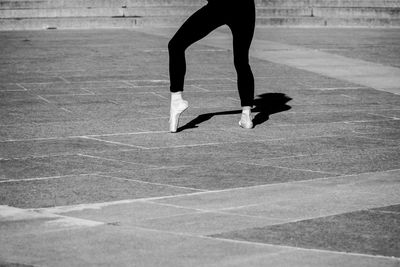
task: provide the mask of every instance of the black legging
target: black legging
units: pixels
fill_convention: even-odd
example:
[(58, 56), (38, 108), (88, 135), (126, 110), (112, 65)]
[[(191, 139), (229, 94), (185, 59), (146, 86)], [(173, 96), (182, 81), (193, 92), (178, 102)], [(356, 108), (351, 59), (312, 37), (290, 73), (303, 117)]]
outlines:
[(237, 78), (239, 94), (241, 101), (241, 106), (252, 106), (254, 97), (254, 78), (249, 63), (249, 50), (254, 33), (255, 21), (255, 9), (254, 0), (210, 0), (210, 2), (192, 15), (181, 27), (170, 41), (168, 45), (169, 53), (169, 59), (170, 88), (171, 92), (176, 92), (183, 91), (186, 69), (185, 50), (192, 44), (208, 35), (210, 32), (223, 25), (227, 25), (231, 30), (233, 37), (233, 43), (234, 65), (237, 72)]

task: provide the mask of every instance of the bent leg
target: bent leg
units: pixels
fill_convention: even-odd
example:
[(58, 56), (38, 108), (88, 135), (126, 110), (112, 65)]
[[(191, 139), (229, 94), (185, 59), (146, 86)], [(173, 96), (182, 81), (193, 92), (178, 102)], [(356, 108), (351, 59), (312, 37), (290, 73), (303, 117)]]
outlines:
[(173, 37), (168, 44), (169, 56), (170, 92), (176, 92), (183, 91), (186, 69), (185, 50), (192, 44), (208, 35), (210, 32), (224, 24), (220, 13), (211, 5), (206, 5), (192, 15), (181, 27)]

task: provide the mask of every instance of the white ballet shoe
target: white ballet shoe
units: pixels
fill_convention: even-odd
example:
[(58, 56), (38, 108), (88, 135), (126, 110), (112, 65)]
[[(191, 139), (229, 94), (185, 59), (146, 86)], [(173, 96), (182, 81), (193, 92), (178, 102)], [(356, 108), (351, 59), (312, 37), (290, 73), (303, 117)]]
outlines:
[(170, 126), (170, 132), (172, 133), (176, 133), (178, 128), (180, 115), (188, 108), (188, 101), (183, 100), (179, 100), (177, 101), (172, 101), (171, 103), (170, 114), (170, 118), (169, 122)]
[(240, 127), (244, 128), (245, 129), (252, 129), (253, 127), (252, 116), (244, 113), (242, 113), (241, 118), (241, 120), (239, 122)]

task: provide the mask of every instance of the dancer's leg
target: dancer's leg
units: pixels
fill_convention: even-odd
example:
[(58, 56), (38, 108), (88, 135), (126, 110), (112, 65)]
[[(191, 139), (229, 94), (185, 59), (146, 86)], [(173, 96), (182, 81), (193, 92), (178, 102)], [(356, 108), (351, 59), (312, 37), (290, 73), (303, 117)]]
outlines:
[(243, 0), (240, 5), (238, 4), (235, 11), (235, 15), (229, 23), (228, 25), (232, 31), (233, 39), (234, 64), (237, 72), (237, 82), (239, 94), (243, 111), (239, 125), (244, 128), (252, 128), (253, 126), (251, 115), (251, 107), (253, 106), (254, 96), (254, 78), (249, 62), (249, 51), (254, 33), (255, 23), (255, 8), (253, 0)]
[(238, 88), (242, 106), (252, 106), (254, 97), (254, 79), (253, 74), (251, 68), (249, 64), (249, 51), (252, 40), (254, 34), (255, 20), (255, 15), (250, 7), (247, 7), (247, 11), (242, 13), (244, 17), (243, 19), (239, 19), (234, 21), (228, 25), (231, 29), (233, 36), (233, 44), (234, 62), (235, 68), (237, 72), (237, 80)]
[(182, 99), (182, 92), (184, 88), (184, 79), (186, 71), (185, 50), (192, 44), (206, 36), (213, 30), (222, 25), (224, 22), (221, 15), (214, 6), (209, 4), (199, 10), (188, 19), (177, 32), (168, 44), (169, 54), (169, 61), (170, 85), (171, 97), (170, 120), (170, 132), (176, 132), (179, 124), (179, 117), (188, 107), (188, 102)]
[(212, 4), (208, 4), (196, 12), (183, 24), (170, 41), (168, 45), (169, 53), (169, 62), (170, 88), (171, 92), (176, 92), (183, 91), (184, 85), (184, 80), (186, 69), (185, 50), (192, 44), (208, 35), (213, 30), (224, 24), (223, 16), (218, 11)]

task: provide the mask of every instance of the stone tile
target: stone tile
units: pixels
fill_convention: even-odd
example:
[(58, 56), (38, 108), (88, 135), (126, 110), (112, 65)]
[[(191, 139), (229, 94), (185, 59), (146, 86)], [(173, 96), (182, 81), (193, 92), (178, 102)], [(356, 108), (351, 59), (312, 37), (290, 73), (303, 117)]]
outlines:
[[(330, 153), (336, 152), (339, 153), (351, 152), (352, 150), (367, 149), (381, 149), (385, 148), (390, 149), (398, 146), (400, 144), (395, 140), (377, 139), (365, 137), (364, 135), (355, 135), (341, 131), (340, 126), (337, 132), (330, 133), (325, 132), (323, 127), (321, 127), (322, 132), (316, 132), (321, 134), (318, 136), (306, 135), (306, 131), (305, 127), (298, 127), (301, 129), (292, 129), (295, 127), (276, 127), (279, 129), (285, 129), (287, 133), (282, 133), (281, 137), (285, 137), (286, 134), (288, 138), (280, 138), (262, 141), (254, 142), (253, 146), (260, 145), (260, 151), (262, 147), (266, 150), (282, 151), (282, 152), (292, 156), (299, 155), (310, 155)], [(309, 132), (313, 132), (310, 128)], [(305, 133), (302, 137), (301, 133)], [(261, 155), (257, 158), (261, 159)], [(284, 159), (288, 161), (291, 159)]]
[(400, 104), (400, 96), (392, 93), (370, 89), (365, 89), (361, 90), (354, 90), (345, 92), (345, 94), (355, 98), (359, 99), (360, 102), (364, 103), (373, 102), (383, 104), (389, 104), (396, 105)]
[(208, 212), (202, 212), (200, 213), (180, 215), (157, 219), (144, 220), (136, 224), (145, 228), (180, 233), (186, 233), (200, 235), (205, 235), (215, 233), (220, 233), (225, 231), (229, 231), (229, 229), (242, 229), (252, 227), (277, 224), (281, 222), (280, 220), (247, 216)]
[(103, 119), (112, 119), (131, 118), (135, 117), (139, 119), (142, 118), (149, 118), (155, 116), (141, 111), (139, 105), (146, 105), (146, 107), (153, 106), (159, 107), (160, 103), (165, 102), (165, 100), (153, 94), (147, 94), (123, 95), (113, 94), (111, 95), (86, 95), (64, 96), (48, 96), (48, 98), (60, 107), (70, 110), (72, 114), (82, 119), (95, 119), (99, 120)]
[(134, 147), (108, 143), (84, 138), (67, 138), (65, 139), (50, 139), (44, 140), (22, 141), (16, 141), (0, 142), (0, 158), (15, 158), (37, 156), (48, 156), (68, 153), (69, 154), (86, 153), (104, 151), (113, 150), (132, 149)]
[(382, 129), (379, 133), (369, 134), (360, 134), (359, 136), (363, 138), (368, 138), (377, 140), (381, 139), (382, 140), (392, 140), (396, 142), (400, 139), (400, 130), (390, 130)]
[(0, 124), (5, 125), (23, 123), (36, 123), (51, 122), (70, 121), (74, 119), (74, 115), (71, 113), (64, 110), (58, 108), (50, 104), (46, 103), (38, 99), (27, 99), (25, 100), (20, 100), (19, 103), (15, 103), (15, 101), (7, 103), (0, 108)]
[(61, 122), (16, 124), (12, 125), (5, 125), (0, 128), (0, 140), (2, 141), (30, 139), (42, 138), (46, 139), (57, 138), (65, 138), (73, 136), (104, 135), (119, 133), (135, 133), (144, 132), (136, 124), (136, 119), (132, 118), (121, 118), (117, 120), (87, 120), (67, 121), (69, 123)]
[[(392, 170), (394, 171), (377, 172), (354, 175), (349, 175), (338, 177), (334, 179), (326, 179), (316, 180), (308, 183), (304, 183), (304, 185), (320, 190), (321, 192), (325, 192), (326, 190), (336, 192), (336, 196), (334, 201), (350, 201), (354, 204), (358, 205), (362, 208), (367, 208), (370, 204), (373, 207), (389, 206), (399, 202), (399, 197), (398, 190), (400, 190), (400, 182), (398, 178), (399, 174), (399, 170)], [(363, 199), (359, 199), (357, 195), (363, 195), (365, 194), (369, 195)]]
[(45, 209), (49, 212), (71, 217), (84, 219), (126, 226), (132, 226), (141, 221), (156, 219), (194, 213), (198, 213), (198, 211), (194, 209), (175, 207), (153, 203), (146, 201), (139, 201), (125, 204), (116, 204), (97, 207), (95, 204), (93, 207), (87, 205), (83, 207), (71, 208), (55, 208)]
[(140, 79), (148, 79), (150, 78), (161, 79), (165, 78), (165, 76), (156, 71), (152, 71), (149, 69), (150, 70), (146, 73), (142, 70), (143, 74), (133, 74), (136, 72), (141, 70), (132, 70), (125, 74), (125, 75), (120, 73), (120, 72), (113, 74), (103, 73), (105, 74), (99, 74), (95, 73), (91, 75), (90, 74), (82, 75), (82, 74), (74, 76), (64, 75), (64, 78), (71, 82), (81, 82), (104, 81), (106, 82), (111, 81), (115, 81), (117, 82), (122, 80), (126, 81)]
[[(344, 123), (324, 123), (300, 125), (285, 125), (271, 124), (268, 120), (264, 122), (260, 119), (258, 119), (252, 122), (257, 123), (251, 131), (245, 131), (235, 125), (224, 127), (224, 131), (233, 132), (241, 136), (247, 136), (247, 138), (256, 142), (262, 142), (262, 141), (271, 143), (275, 141), (277, 142), (281, 141), (282, 145), (285, 142), (290, 143), (297, 139), (303, 140), (308, 139), (315, 140), (326, 135), (328, 139), (330, 136), (340, 138), (348, 138), (353, 135), (354, 137), (354, 131), (359, 129), (355, 126)], [(203, 127), (202, 123), (197, 126)], [(366, 131), (369, 129), (366, 126)], [(375, 130), (373, 127), (370, 128)]]
[(389, 267), (394, 267), (398, 265), (399, 261), (395, 258), (374, 257), (361, 255), (355, 255), (344, 253), (338, 253), (326, 251), (317, 251), (298, 249), (288, 249), (283, 252), (277, 253), (272, 255), (268, 255), (264, 257), (249, 259), (245, 259), (242, 261), (236, 262), (232, 264), (222, 265), (220, 266), (265, 266), (267, 261), (269, 266), (285, 267), (289, 266), (308, 267), (318, 267), (322, 266), (331, 267), (341, 266), (364, 267), (374, 267), (378, 266)]
[(0, 86), (0, 92), (9, 91), (24, 91), (24, 89), (19, 86), (15, 83), (2, 83)]
[[(326, 211), (331, 210), (336, 207), (340, 208), (357, 210), (367, 208), (387, 206), (400, 202), (398, 192), (400, 186), (398, 176), (399, 170), (386, 172), (370, 173), (357, 175), (323, 178), (292, 183), (274, 184), (263, 186), (245, 188), (203, 193), (195, 195), (179, 196), (167, 199), (160, 199), (155, 202), (171, 204), (179, 206), (211, 210), (218, 209), (223, 209), (227, 212), (246, 212), (264, 205), (266, 209), (273, 210), (275, 206), (281, 206), (280, 212), (284, 214), (289, 214), (283, 207), (287, 204), (292, 206), (293, 215), (297, 216), (298, 212), (303, 212), (306, 217), (308, 211), (318, 211), (318, 206), (322, 212), (325, 212), (321, 206), (326, 204)], [(323, 199), (316, 206), (304, 206), (298, 210), (294, 209), (301, 204)], [(263, 216), (261, 212), (257, 215)], [(273, 214), (267, 214), (269, 217)]]
[(19, 73), (7, 73), (5, 74), (0, 74), (0, 80), (5, 83), (40, 83), (55, 82), (59, 82), (61, 79), (59, 77), (51, 75), (47, 75), (42, 73), (38, 73), (30, 74), (24, 73), (24, 76)]
[(139, 169), (149, 167), (154, 167), (148, 165), (114, 161), (105, 159), (101, 159), (76, 155), (66, 155), (62, 156), (54, 156), (48, 157), (48, 156), (32, 158), (8, 159), (1, 160), (0, 177), (1, 180), (16, 179), (22, 179), (46, 177), (86, 174), (104, 172), (115, 172), (132, 169)]
[(33, 94), (41, 95), (45, 96), (60, 95), (91, 95), (92, 93), (86, 90), (77, 88), (68, 88), (56, 89), (56, 90), (53, 88), (41, 88), (39, 89), (30, 89), (29, 92)]
[[(352, 58), (360, 59), (385, 65), (399, 66), (398, 60), (400, 58), (396, 52), (398, 48), (398, 35), (395, 29), (361, 29), (354, 35), (354, 29), (348, 28), (337, 29), (333, 28), (328, 29), (316, 28), (288, 29), (280, 29), (264, 29), (256, 31), (256, 37), (265, 40), (277, 41), (292, 45), (298, 45), (304, 47), (326, 51), (330, 53)], [(380, 46), (376, 43), (383, 41), (387, 44), (392, 43), (391, 47), (384, 45)], [(379, 32), (380, 38), (376, 39), (371, 37)], [(374, 53), (371, 53), (371, 47), (374, 47)]]
[(25, 92), (22, 88), (21, 91), (15, 90), (17, 91), (1, 91), (0, 89), (0, 99), (2, 105), (8, 106), (12, 106), (12, 104), (20, 104), (21, 102), (24, 104), (29, 100), (33, 102), (40, 102), (36, 100), (37, 96), (31, 94), (33, 93), (26, 91)]
[(41, 99), (40, 99), (36, 96), (31, 94), (24, 91), (25, 92), (3, 92), (2, 95), (16, 96), (18, 95), (19, 97), (12, 98), (2, 97), (0, 100), (2, 110), (8, 110), (6, 109), (12, 110), (12, 108), (29, 108), (33, 109), (33, 110), (42, 108), (46, 106), (47, 106), (45, 102)]
[(30, 234), (37, 233), (39, 229), (46, 229), (46, 231), (56, 231), (69, 229), (70, 230), (85, 227), (92, 227), (101, 225), (105, 223), (69, 217), (61, 216), (37, 210), (28, 210), (15, 208), (7, 206), (0, 206), (0, 234), (4, 236), (14, 236), (22, 233), (25, 234)]
[[(125, 94), (152, 93), (162, 93), (169, 94), (169, 87), (164, 85), (162, 86), (134, 86), (136, 87), (130, 86), (120, 87), (116, 88), (112, 87), (106, 88), (93, 88), (87, 89), (96, 94)], [(193, 88), (189, 87), (188, 90), (196, 90), (193, 86)], [(197, 89), (197, 91), (202, 91), (198, 89)], [(164, 97), (166, 96), (161, 96)]]
[(306, 171), (283, 168), (257, 166), (245, 164), (220, 162), (215, 162), (206, 164), (202, 163), (191, 166), (178, 168), (146, 169), (130, 171), (124, 171), (110, 174), (110, 175), (130, 179), (140, 180), (148, 182), (168, 184), (178, 186), (182, 186), (192, 188), (213, 190), (253, 186), (303, 180), (334, 176), (334, 174), (327, 173)]
[(393, 109), (393, 105), (388, 104), (370, 103), (366, 103), (355, 102), (351, 103), (342, 103), (324, 104), (316, 103), (309, 105), (302, 103), (296, 104), (290, 103), (291, 109), (287, 112), (317, 113), (328, 112), (351, 112), (349, 111), (358, 112), (371, 113), (377, 115), (382, 116), (382, 119), (386, 119), (383, 111)]
[(390, 109), (389, 107), (385, 109), (379, 110), (371, 111), (372, 113), (384, 116), (388, 118), (393, 118), (391, 119), (399, 120), (400, 118), (400, 111), (396, 106), (392, 105), (391, 105)]
[[(185, 81), (185, 85), (188, 86), (194, 85), (195, 86), (203, 86), (210, 85), (212, 86), (216, 84), (221, 85), (236, 85), (236, 82), (228, 78), (214, 78), (194, 79), (186, 78)], [(127, 81), (131, 84), (135, 86), (163, 87), (167, 87), (168, 88), (170, 83), (169, 79), (163, 79), (159, 80), (133, 80)]]
[(120, 81), (90, 81), (86, 82), (72, 82), (68, 83), (64, 82), (44, 83), (22, 83), (21, 85), (29, 90), (34, 91), (42, 91), (51, 92), (51, 90), (56, 92), (60, 90), (62, 91), (73, 90), (77, 90), (103, 88), (123, 88), (128, 86), (126, 82)]
[[(400, 213), (400, 205), (393, 205), (391, 206), (383, 207), (375, 209), (375, 210), (380, 211), (384, 211), (382, 212), (388, 211), (386, 212)], [(374, 211), (373, 209), (372, 211)]]
[(291, 223), (260, 228), (256, 228), (226, 233), (215, 236), (233, 239), (272, 244), (293, 246), (306, 248), (358, 253), (366, 254), (399, 257), (399, 249), (398, 247), (400, 235), (397, 225), (399, 224), (400, 216), (397, 214), (377, 213), (365, 211), (344, 214)]
[(358, 125), (360, 125), (371, 126), (381, 128), (400, 129), (400, 120), (397, 120), (387, 119), (385, 120), (378, 121), (364, 122), (351, 122)]
[(166, 186), (142, 183), (93, 175), (76, 176), (64, 177), (56, 179), (39, 180), (35, 181), (21, 181), (2, 183), (0, 190), (1, 192), (1, 204), (24, 208), (36, 208), (71, 205), (99, 202), (106, 202), (127, 199), (132, 199), (172, 195), (194, 192), (193, 190), (180, 188), (175, 188)]
[(382, 120), (382, 116), (369, 114), (364, 112), (332, 112), (328, 113), (325, 112), (321, 113), (281, 113), (275, 114), (270, 117), (270, 122), (274, 124), (282, 124), (286, 125), (291, 124), (299, 124), (324, 123), (331, 122), (329, 123), (340, 122), (365, 121), (371, 121)]
[[(267, 88), (270, 90), (280, 90), (283, 88), (297, 88), (302, 89), (325, 88), (352, 87), (357, 86), (361, 86), (356, 84), (324, 76), (312, 74), (303, 76), (290, 78), (292, 73), (296, 71), (292, 68), (287, 71), (287, 75), (283, 75), (281, 74), (277, 77), (270, 77), (262, 78), (256, 76), (255, 81), (255, 87), (265, 90)], [(265, 72), (264, 77), (272, 74)], [(262, 76), (263, 74), (261, 73), (257, 76)]]
[(2, 244), (7, 244), (3, 248), (4, 260), (8, 262), (17, 262), (32, 263), (36, 265), (63, 266), (79, 265), (92, 266), (105, 265), (126, 266), (133, 263), (140, 266), (196, 266), (216, 264), (217, 266), (226, 263), (259, 257), (279, 252), (282, 248), (267, 247), (248, 244), (240, 244), (227, 241), (215, 240), (208, 238), (194, 237), (133, 228), (110, 226), (101, 226), (92, 228), (80, 229), (73, 231), (38, 232), (31, 235), (22, 235), (17, 239), (5, 236), (0, 237)]
[(3, 266), (12, 267), (33, 267), (33, 265), (28, 265), (24, 264), (16, 263), (5, 262), (0, 260), (0, 264)]
[(394, 148), (395, 149), (384, 149), (364, 150), (360, 149), (352, 151), (334, 152), (328, 154), (304, 156), (302, 157), (293, 157), (289, 159), (267, 160), (255, 160), (254, 163), (265, 166), (278, 166), (297, 169), (303, 169), (317, 171), (331, 172), (345, 174), (354, 174), (366, 172), (372, 172), (390, 170), (399, 169), (398, 154), (399, 154), (398, 149)]
[[(395, 187), (385, 197), (383, 187), (376, 190), (375, 186), (363, 184), (360, 187), (353, 186), (350, 181), (347, 185), (340, 186), (327, 190), (321, 187), (321, 192), (296, 199), (287, 198), (271, 203), (263, 203), (246, 207), (233, 208), (225, 211), (228, 213), (262, 217), (278, 219), (289, 222), (339, 214), (353, 211), (373, 208), (394, 203), (400, 201), (400, 197), (392, 197), (389, 195), (394, 195), (394, 191), (400, 189), (399, 185), (390, 185)], [(361, 191), (359, 187), (363, 188)]]
[(207, 192), (184, 196), (176, 196), (171, 198), (165, 199), (154, 200), (155, 203), (169, 204), (182, 207), (209, 210), (232, 209), (244, 206), (258, 205), (261, 203), (270, 203), (272, 204), (281, 201), (282, 199), (299, 199), (311, 194), (320, 194), (321, 192), (320, 188), (306, 187), (302, 186), (303, 183), (299, 184), (295, 183), (284, 183), (282, 184), (275, 184), (260, 186), (234, 189), (212, 192)]
[(212, 132), (206, 131), (183, 131), (179, 134), (161, 133), (150, 133), (147, 135), (129, 135), (109, 136), (99, 137), (99, 139), (109, 141), (114, 141), (126, 144), (133, 145), (137, 145), (143, 147), (151, 148), (185, 146), (189, 146), (206, 144), (215, 143), (227, 143), (232, 142), (243, 141), (243, 138), (221, 131), (216, 131)]
[(214, 164), (222, 160), (227, 163), (243, 160), (243, 155), (246, 155), (246, 160), (283, 157), (288, 156), (299, 155), (288, 149), (283, 145), (272, 142), (239, 142), (232, 144), (226, 143), (196, 146), (180, 147), (171, 147), (145, 150), (147, 149), (138, 150), (132, 149), (128, 151), (106, 151), (99, 153), (91, 153), (91, 155), (129, 162), (148, 164), (169, 167), (175, 167), (189, 165), (197, 165)]

